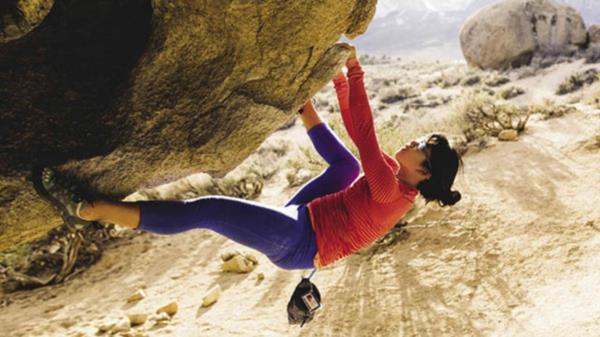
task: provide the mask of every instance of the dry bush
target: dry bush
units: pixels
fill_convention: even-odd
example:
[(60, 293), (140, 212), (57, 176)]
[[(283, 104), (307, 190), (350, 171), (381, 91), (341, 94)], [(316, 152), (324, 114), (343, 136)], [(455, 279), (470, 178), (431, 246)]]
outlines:
[(85, 270), (101, 258), (103, 250), (113, 242), (122, 238), (132, 237), (133, 231), (116, 231), (113, 224), (104, 226), (96, 222), (89, 225), (84, 225), (75, 226), (64, 224), (51, 230), (41, 239), (21, 245), (0, 253), (0, 287), (4, 293), (22, 289), (31, 289), (53, 284), (58, 284), (71, 278)]
[(520, 107), (510, 104), (496, 104), (493, 98), (489, 97), (484, 94), (471, 93), (462, 96), (453, 106), (454, 109), (465, 116), (466, 122), (464, 125), (463, 131), (468, 141), (476, 140), (488, 136), (492, 136), (497, 137), (500, 132), (505, 129), (512, 129), (520, 132), (524, 130), (530, 115), (529, 109)]
[(427, 95), (424, 97), (419, 97), (415, 99), (407, 101), (404, 107), (405, 112), (410, 109), (431, 108), (439, 106), (447, 103), (452, 100), (452, 96)]
[(227, 176), (222, 179), (216, 179), (215, 183), (215, 187), (211, 194), (223, 195), (246, 199), (255, 199), (260, 195), (264, 186), (264, 179), (258, 169), (254, 168), (247, 171), (242, 175), (238, 177), (231, 177)]
[(429, 83), (428, 82), (428, 87), (435, 86), (437, 86), (445, 89), (446, 88), (452, 87), (458, 85), (461, 81), (461, 77), (455, 74), (450, 74), (444, 73)]
[(370, 80), (369, 80), (367, 84), (367, 91), (373, 95), (373, 94), (377, 95), (381, 92), (388, 90), (392, 86), (397, 85), (398, 81), (398, 79), (383, 78), (374, 78)]
[(359, 60), (362, 65), (370, 65), (385, 64), (389, 64), (400, 60), (400, 58), (394, 59), (391, 57), (387, 55), (377, 56), (375, 55), (363, 54), (359, 56)]
[(582, 95), (582, 99), (584, 103), (588, 104), (595, 107), (595, 108), (600, 109), (600, 82), (597, 82), (592, 85), (588, 87), (583, 91)]
[(392, 104), (398, 102), (403, 101), (409, 98), (417, 97), (419, 95), (413, 87), (409, 86), (404, 86), (397, 88), (387, 88), (383, 90), (380, 95), (380, 102), (387, 104)]
[(528, 107), (532, 114), (540, 114), (543, 120), (559, 117), (572, 112), (576, 111), (578, 110), (574, 107), (566, 105), (560, 105), (556, 104), (553, 100), (549, 99), (545, 99), (540, 103), (532, 104)]
[(491, 87), (496, 87), (507, 83), (511, 81), (508, 77), (497, 75), (499, 74), (491, 74), (484, 80), (484, 84)]
[(465, 78), (461, 81), (461, 85), (464, 86), (472, 86), (481, 82), (481, 77), (478, 75), (472, 75)]
[(509, 99), (513, 98), (520, 95), (524, 94), (525, 92), (522, 88), (518, 87), (510, 86), (512, 87), (507, 88), (499, 92), (500, 97), (506, 100)]
[(487, 87), (478, 87), (480, 88), (475, 88), (473, 91), (474, 94), (483, 94), (487, 95), (491, 97), (495, 96), (496, 92), (492, 89)]
[(326, 168), (327, 164), (314, 149), (311, 144), (310, 146), (301, 146), (300, 148), (301, 156), (296, 156), (288, 159), (286, 165), (287, 169), (286, 178), (289, 187), (294, 187), (302, 185), (306, 182), (319, 174), (323, 170)]
[(592, 84), (599, 79), (598, 71), (595, 69), (588, 69), (587, 71), (581, 72), (576, 73), (568, 77), (564, 82), (560, 84), (558, 89), (556, 92), (557, 95), (562, 95), (573, 92), (581, 88), (586, 85)]

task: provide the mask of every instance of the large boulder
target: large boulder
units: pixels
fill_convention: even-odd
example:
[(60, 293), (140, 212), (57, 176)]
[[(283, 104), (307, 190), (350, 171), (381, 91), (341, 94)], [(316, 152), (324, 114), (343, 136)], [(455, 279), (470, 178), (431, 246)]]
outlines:
[[(239, 164), (271, 133), (289, 120), (297, 108), (329, 81), (348, 55), (348, 49), (336, 44), (342, 33), (352, 39), (365, 31), (374, 14), (376, 0), (239, 1), (163, 0), (55, 0), (8, 0), (1, 7), (0, 17), (29, 17), (15, 6), (29, 3), (42, 22), (8, 30), (13, 34), (0, 40), (0, 200), (0, 251), (19, 243), (38, 238), (63, 221), (35, 192), (31, 180), (32, 171), (42, 166), (53, 166), (95, 193), (119, 199), (139, 189), (154, 186), (199, 171), (221, 176)], [(49, 3), (52, 8), (42, 13)]]
[(588, 32), (590, 43), (595, 44), (600, 44), (600, 24), (594, 24), (589, 27)]
[(587, 32), (582, 18), (578, 12), (571, 7), (559, 4), (549, 0), (507, 0), (481, 9), (466, 20), (460, 32), (460, 41), (463, 54), (469, 65), (486, 69), (500, 69), (519, 66), (529, 63), (534, 53), (540, 50), (549, 50), (554, 51), (564, 49), (570, 46), (584, 46), (587, 42)]

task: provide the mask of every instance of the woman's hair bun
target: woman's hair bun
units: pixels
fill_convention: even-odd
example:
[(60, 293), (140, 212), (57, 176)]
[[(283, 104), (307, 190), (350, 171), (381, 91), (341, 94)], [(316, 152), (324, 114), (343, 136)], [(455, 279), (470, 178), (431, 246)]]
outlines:
[(461, 199), (461, 195), (460, 192), (456, 191), (448, 191), (448, 193), (443, 196), (443, 197), (439, 199), (442, 203), (442, 206), (451, 206), (457, 203)]

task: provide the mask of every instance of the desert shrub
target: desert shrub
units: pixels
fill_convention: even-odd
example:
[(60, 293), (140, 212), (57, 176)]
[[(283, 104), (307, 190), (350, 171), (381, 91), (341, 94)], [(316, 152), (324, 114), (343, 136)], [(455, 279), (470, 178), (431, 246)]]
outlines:
[(405, 100), (419, 95), (416, 92), (412, 87), (408, 86), (404, 86), (397, 88), (387, 88), (384, 90), (382, 90), (380, 100), (383, 103), (390, 104)]
[(578, 110), (574, 107), (566, 105), (555, 104), (556, 102), (550, 99), (546, 99), (539, 103), (529, 105), (529, 108), (532, 114), (540, 114), (543, 120), (559, 117)]
[(486, 87), (478, 87), (480, 88), (475, 88), (473, 92), (476, 94), (485, 94), (491, 97), (493, 97), (496, 93), (493, 89)]
[(452, 100), (452, 96), (445, 96), (431, 95), (431, 94), (424, 97), (419, 97), (413, 100), (406, 101), (405, 110), (411, 109), (430, 108), (436, 107), (447, 103)]
[(512, 86), (508, 88), (501, 91), (500, 91), (499, 95), (504, 99), (510, 99), (523, 94), (526, 92), (521, 88)]
[(432, 81), (428, 84), (429, 87), (433, 86), (437, 86), (443, 88), (447, 88), (455, 86), (459, 84), (461, 80), (462, 79), (458, 76), (453, 76), (446, 74), (442, 74), (442, 75)]
[(292, 157), (287, 160), (286, 165), (287, 171), (285, 176), (288, 182), (288, 186), (293, 187), (300, 186), (318, 174), (326, 167), (326, 163), (311, 146), (301, 146), (300, 151), (301, 155)]
[(528, 109), (509, 104), (496, 104), (492, 98), (480, 93), (473, 93), (462, 96), (455, 104), (453, 108), (465, 116), (466, 122), (463, 127), (463, 132), (468, 142), (488, 136), (492, 136), (497, 137), (502, 130), (508, 129), (512, 129), (520, 132), (524, 130), (530, 114)]
[(471, 75), (462, 80), (461, 83), (462, 86), (472, 86), (481, 82), (481, 77), (478, 75)]
[(507, 83), (511, 81), (508, 77), (495, 75), (491, 75), (491, 76), (484, 80), (484, 84), (491, 87), (496, 87)]
[(598, 80), (598, 71), (595, 69), (588, 69), (587, 71), (581, 72), (576, 73), (568, 77), (564, 82), (560, 84), (558, 89), (556, 92), (557, 95), (562, 95), (573, 92), (580, 89), (582, 87), (593, 83)]
[(361, 54), (363, 55), (359, 55), (359, 62), (363, 65), (372, 65), (377, 64), (377, 58), (374, 56), (367, 54)]
[(210, 194), (215, 194), (247, 199), (255, 199), (260, 195), (264, 186), (264, 179), (258, 170), (250, 170), (238, 177), (234, 177), (226, 176), (221, 179), (215, 179), (215, 184), (214, 191)]
[(384, 110), (388, 108), (389, 108), (389, 106), (385, 104), (380, 104), (377, 106), (377, 110)]

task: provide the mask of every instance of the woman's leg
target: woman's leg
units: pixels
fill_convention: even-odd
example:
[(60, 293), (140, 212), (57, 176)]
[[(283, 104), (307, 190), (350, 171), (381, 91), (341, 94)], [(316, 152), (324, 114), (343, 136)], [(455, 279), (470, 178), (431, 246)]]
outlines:
[(118, 226), (134, 229), (139, 226), (140, 218), (140, 210), (138, 204), (133, 202), (112, 202), (101, 200), (96, 200), (88, 206), (80, 210), (79, 215), (83, 220), (105, 222), (120, 225)]
[(130, 228), (143, 230), (161, 234), (175, 234), (196, 228), (210, 229), (243, 245), (260, 251), (280, 267), (288, 269), (304, 269), (313, 267), (313, 258), (316, 252), (316, 242), (307, 215), (302, 207), (275, 208), (259, 203), (242, 199), (222, 196), (208, 196), (188, 201), (160, 201), (118, 202), (96, 201), (92, 206), (81, 210), (80, 215), (88, 220), (106, 221)]
[[(351, 185), (358, 176), (360, 172), (360, 163), (345, 146), (326, 123), (320, 122), (308, 128), (308, 135), (317, 151), (329, 165), (320, 175), (312, 179), (303, 186), (286, 204), (287, 205), (307, 203), (315, 198), (340, 191)], [(305, 105), (303, 115), (307, 113), (309, 117), (316, 114), (311, 104)]]

